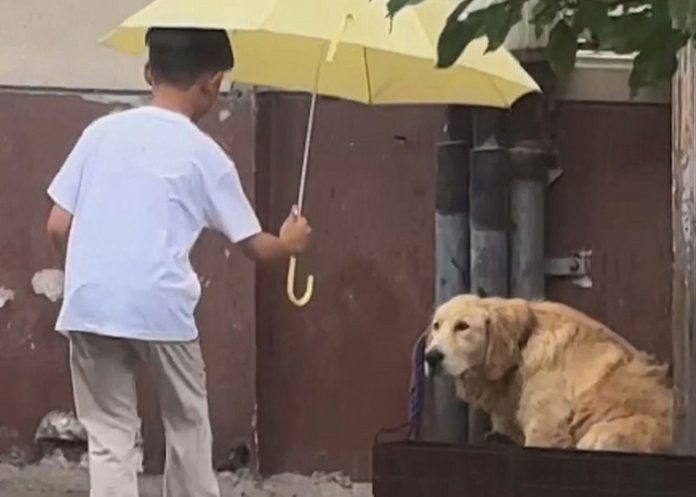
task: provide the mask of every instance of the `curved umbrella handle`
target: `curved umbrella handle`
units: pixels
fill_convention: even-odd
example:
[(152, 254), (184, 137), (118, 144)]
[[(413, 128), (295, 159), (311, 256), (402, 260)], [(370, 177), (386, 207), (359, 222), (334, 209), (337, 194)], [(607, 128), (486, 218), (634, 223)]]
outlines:
[(303, 307), (309, 303), (313, 295), (314, 283), (314, 275), (308, 275), (304, 294), (298, 298), (295, 294), (295, 280), (297, 260), (295, 256), (291, 256), (289, 263), (287, 277), (286, 288), (287, 296), (291, 303), (298, 307)]

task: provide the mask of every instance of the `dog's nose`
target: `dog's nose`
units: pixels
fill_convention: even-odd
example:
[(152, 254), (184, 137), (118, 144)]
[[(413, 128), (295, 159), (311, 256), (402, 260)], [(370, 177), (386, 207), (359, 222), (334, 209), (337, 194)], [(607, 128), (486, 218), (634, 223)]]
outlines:
[(444, 355), (439, 349), (435, 349), (430, 351), (426, 354), (426, 361), (430, 369), (434, 371), (434, 370), (438, 369), (444, 359)]

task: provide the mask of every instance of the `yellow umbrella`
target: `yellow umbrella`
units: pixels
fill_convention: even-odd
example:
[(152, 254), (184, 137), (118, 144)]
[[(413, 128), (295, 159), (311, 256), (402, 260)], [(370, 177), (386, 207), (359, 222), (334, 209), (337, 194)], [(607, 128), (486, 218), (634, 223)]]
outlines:
[[(392, 21), (386, 18), (385, 0), (220, 0), (157, 0), (124, 22), (102, 40), (105, 44), (128, 53), (139, 54), (144, 51), (144, 33), (150, 27), (195, 27), (225, 29), (230, 32), (237, 62), (231, 77), (241, 83), (276, 87), (293, 91), (305, 91), (372, 104), (454, 104), (508, 107), (524, 94), (538, 90), (538, 86), (505, 49), (484, 55), (487, 42), (483, 40), (474, 41), (452, 68), (437, 71), (434, 66), (437, 38), (452, 7), (452, 0), (430, 0), (402, 11)], [(337, 42), (341, 45), (332, 58), (328, 52), (335, 50)]]
[[(226, 29), (230, 34), (235, 53), (235, 67), (230, 75), (235, 82), (313, 93), (310, 110), (298, 198), (301, 213), (317, 95), (333, 96), (369, 104), (456, 104), (508, 108), (523, 95), (540, 89), (510, 53), (503, 49), (485, 54), (486, 40), (477, 40), (469, 46), (454, 65), (446, 70), (436, 69), (434, 63), (438, 36), (452, 7), (452, 0), (430, 0), (404, 10), (392, 20), (386, 18), (386, 0), (157, 0), (126, 20), (101, 41), (107, 45), (126, 53), (141, 54), (145, 49), (145, 32), (151, 27)], [(305, 305), (312, 296), (313, 276), (308, 277), (306, 293), (300, 299), (294, 295), (295, 258), (291, 258), (288, 274), (288, 296), (295, 305)]]

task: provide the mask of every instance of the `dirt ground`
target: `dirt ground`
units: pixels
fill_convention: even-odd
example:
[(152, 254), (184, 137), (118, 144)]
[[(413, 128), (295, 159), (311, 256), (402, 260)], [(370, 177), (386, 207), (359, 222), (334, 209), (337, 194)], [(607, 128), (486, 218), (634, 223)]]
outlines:
[[(223, 497), (372, 497), (371, 486), (367, 484), (355, 484), (339, 474), (317, 475), (310, 477), (291, 474), (278, 475), (262, 481), (243, 474), (224, 473), (220, 475), (221, 492)], [(46, 461), (38, 465), (19, 468), (8, 465), (0, 465), (0, 497), (89, 497), (87, 473), (84, 469), (51, 461)], [(141, 497), (161, 497), (161, 478), (156, 476), (143, 476), (140, 481)]]

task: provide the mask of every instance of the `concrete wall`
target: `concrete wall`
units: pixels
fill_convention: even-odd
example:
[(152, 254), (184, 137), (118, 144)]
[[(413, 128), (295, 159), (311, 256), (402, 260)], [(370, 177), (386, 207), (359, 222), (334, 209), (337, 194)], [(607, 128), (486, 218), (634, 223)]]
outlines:
[(98, 40), (127, 16), (148, 4), (148, 0), (118, 0), (114, 1), (94, 0), (0, 0), (0, 16), (1, 21), (0, 44), (2, 55), (0, 59), (0, 85), (63, 88), (100, 89), (122, 90), (127, 89), (144, 89), (142, 78), (142, 59), (119, 54), (110, 49), (98, 45)]

